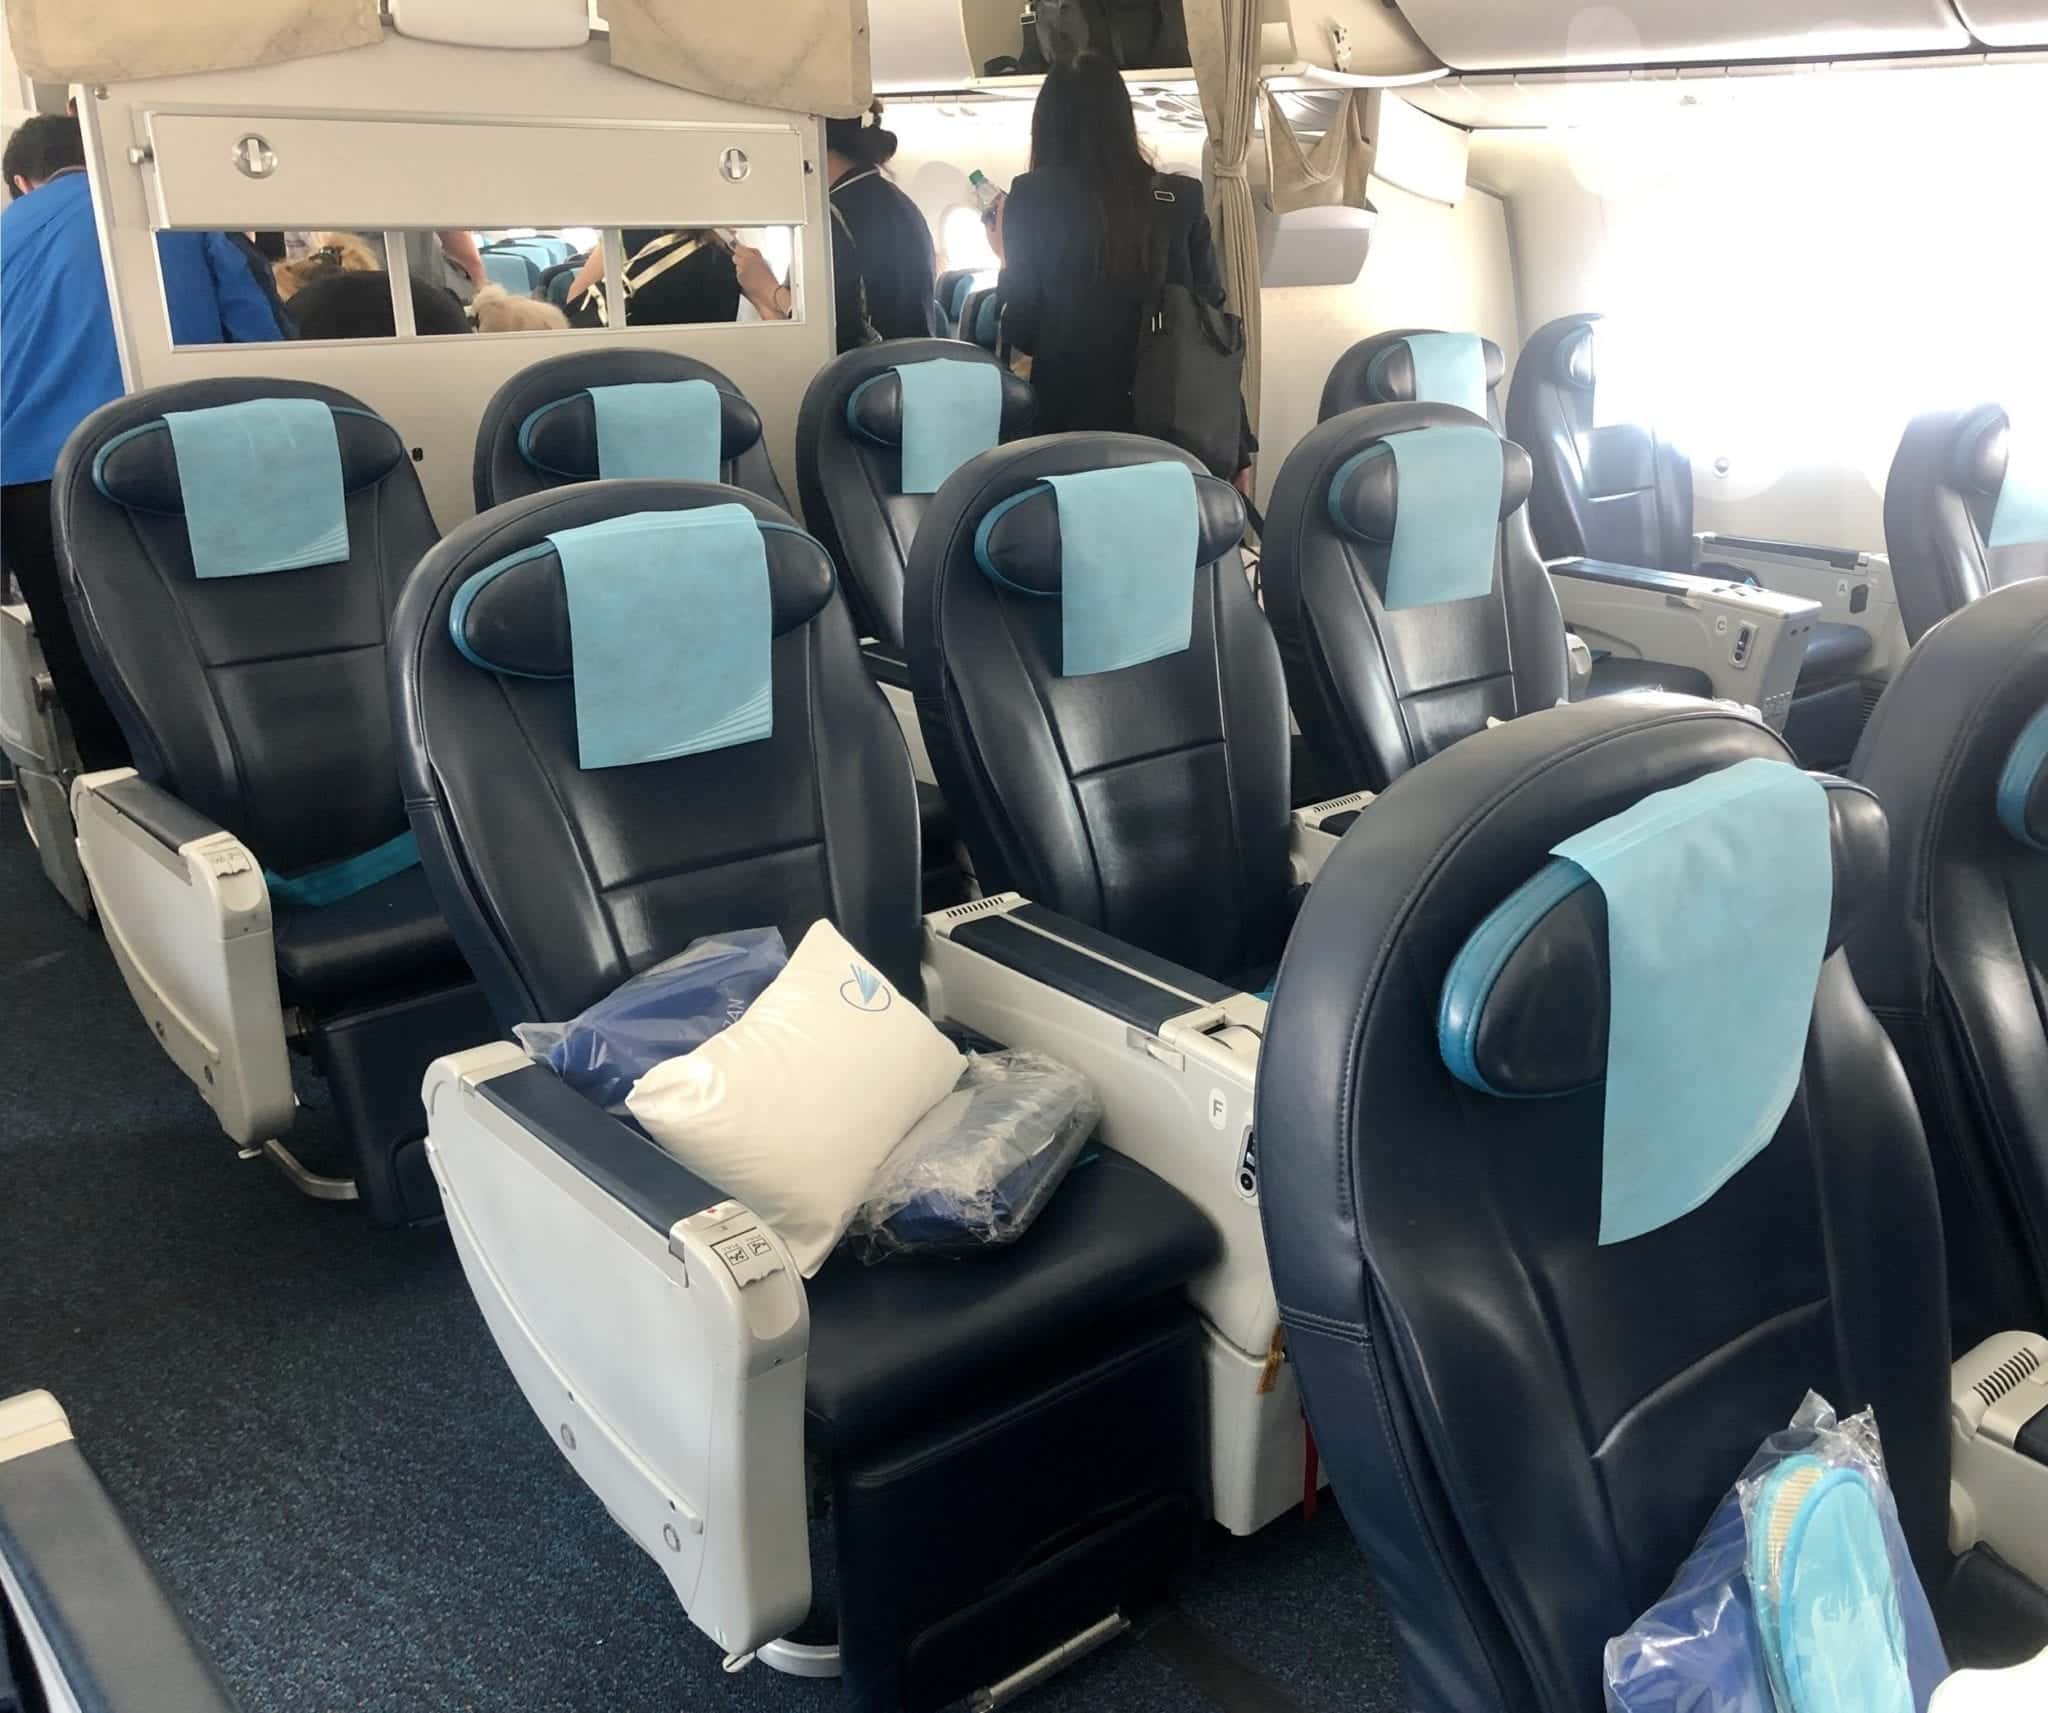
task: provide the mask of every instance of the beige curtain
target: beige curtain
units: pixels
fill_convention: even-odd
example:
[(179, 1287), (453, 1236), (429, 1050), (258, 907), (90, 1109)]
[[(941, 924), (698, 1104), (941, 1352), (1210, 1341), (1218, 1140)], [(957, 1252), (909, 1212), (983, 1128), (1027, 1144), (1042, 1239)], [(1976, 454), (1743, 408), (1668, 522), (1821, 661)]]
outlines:
[(1331, 116), (1328, 130), (1309, 148), (1304, 148), (1278, 96), (1262, 86), (1264, 126), (1270, 200), (1276, 214), (1324, 206), (1371, 207), (1366, 188), (1374, 151), (1366, 133), (1367, 91), (1355, 89), (1344, 93)]
[(790, 111), (849, 118), (865, 111), (872, 97), (867, 0), (615, 0), (604, 0), (602, 11), (610, 27), (611, 61), (618, 68), (722, 99)]
[(31, 80), (56, 83), (114, 82), (264, 65), (373, 44), (382, 38), (377, 0), (6, 0), (7, 37), (14, 57)]
[(1247, 173), (1259, 83), (1262, 0), (1187, 0), (1185, 11), (1192, 59), (1209, 136), (1217, 206), (1211, 212), (1231, 308), (1243, 318), (1247, 347), (1243, 384), (1247, 411), (1255, 429), (1259, 418), (1261, 362), (1260, 268), (1253, 201)]

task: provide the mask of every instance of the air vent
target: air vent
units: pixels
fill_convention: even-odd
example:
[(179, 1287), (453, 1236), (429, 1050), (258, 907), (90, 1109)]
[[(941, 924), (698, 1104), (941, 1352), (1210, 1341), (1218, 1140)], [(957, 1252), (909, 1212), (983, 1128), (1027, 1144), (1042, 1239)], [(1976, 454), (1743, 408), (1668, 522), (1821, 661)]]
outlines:
[(2024, 1347), (1973, 1385), (1972, 1389), (1988, 1408), (2040, 1369), (2042, 1360), (2032, 1347)]
[(1016, 894), (1000, 893), (948, 908), (934, 914), (937, 921), (950, 925), (991, 913), (1000, 913), (1011, 908), (1018, 900)]

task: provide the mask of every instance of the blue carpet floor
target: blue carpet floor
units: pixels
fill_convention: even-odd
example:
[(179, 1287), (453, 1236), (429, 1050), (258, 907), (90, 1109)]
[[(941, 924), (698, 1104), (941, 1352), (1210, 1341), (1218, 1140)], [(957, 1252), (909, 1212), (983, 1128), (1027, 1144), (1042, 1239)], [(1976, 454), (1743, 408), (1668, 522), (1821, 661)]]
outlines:
[[(728, 1677), (713, 1646), (683, 1619), (657, 1569), (627, 1541), (552, 1449), (497, 1357), (443, 1231), (376, 1232), (353, 1207), (308, 1203), (264, 1162), (242, 1162), (136, 1018), (98, 932), (70, 917), (42, 879), (9, 797), (0, 794), (0, 1395), (38, 1385), (58, 1395), (86, 1451), (249, 1713), (426, 1713), (606, 1709), (608, 1713), (665, 1713), (836, 1708), (836, 1689), (754, 1669)], [(1391, 1713), (1402, 1705), (1388, 1628), (1342, 1520), (1329, 1504), (1312, 1525), (1292, 1516), (1243, 1543), (1217, 1536), (1189, 1574), (1179, 1608), (1200, 1632), (1279, 1687), (1302, 1713)], [(1153, 1648), (1117, 1643), (1023, 1702), (1034, 1713), (1199, 1713), (1213, 1704)], [(317, 1155), (321, 1114), (301, 1120)]]

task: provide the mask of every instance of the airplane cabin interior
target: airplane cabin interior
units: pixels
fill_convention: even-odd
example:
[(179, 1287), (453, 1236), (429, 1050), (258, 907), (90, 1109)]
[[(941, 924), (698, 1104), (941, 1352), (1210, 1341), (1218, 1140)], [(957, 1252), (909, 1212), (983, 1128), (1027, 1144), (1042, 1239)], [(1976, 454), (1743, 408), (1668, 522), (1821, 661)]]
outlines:
[(2011, 1713), (2048, 1706), (2048, 1003), (2048, 11), (2039, 0), (773, 0), (739, 11), (680, 0), (6, 0), (0, 64), (0, 1016), (0, 1713), (482, 1713), (509, 1708), (872, 1713)]

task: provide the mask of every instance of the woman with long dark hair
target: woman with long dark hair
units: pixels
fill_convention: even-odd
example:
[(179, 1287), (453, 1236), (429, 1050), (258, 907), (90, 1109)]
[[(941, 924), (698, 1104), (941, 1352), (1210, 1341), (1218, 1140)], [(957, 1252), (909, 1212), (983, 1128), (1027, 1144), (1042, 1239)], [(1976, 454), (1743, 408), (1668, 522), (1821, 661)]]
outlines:
[(1226, 297), (1198, 181), (1184, 176), (1157, 173), (1139, 140), (1128, 92), (1115, 66), (1096, 54), (1055, 65), (1045, 79), (1034, 110), (1030, 170), (1018, 178), (999, 207), (994, 239), (1005, 264), (1000, 284), (1004, 336), (1013, 348), (1030, 355), (1039, 431), (1130, 430), (1140, 325), (1162, 247), (1166, 282), (1185, 286), (1206, 302), (1222, 307)]

